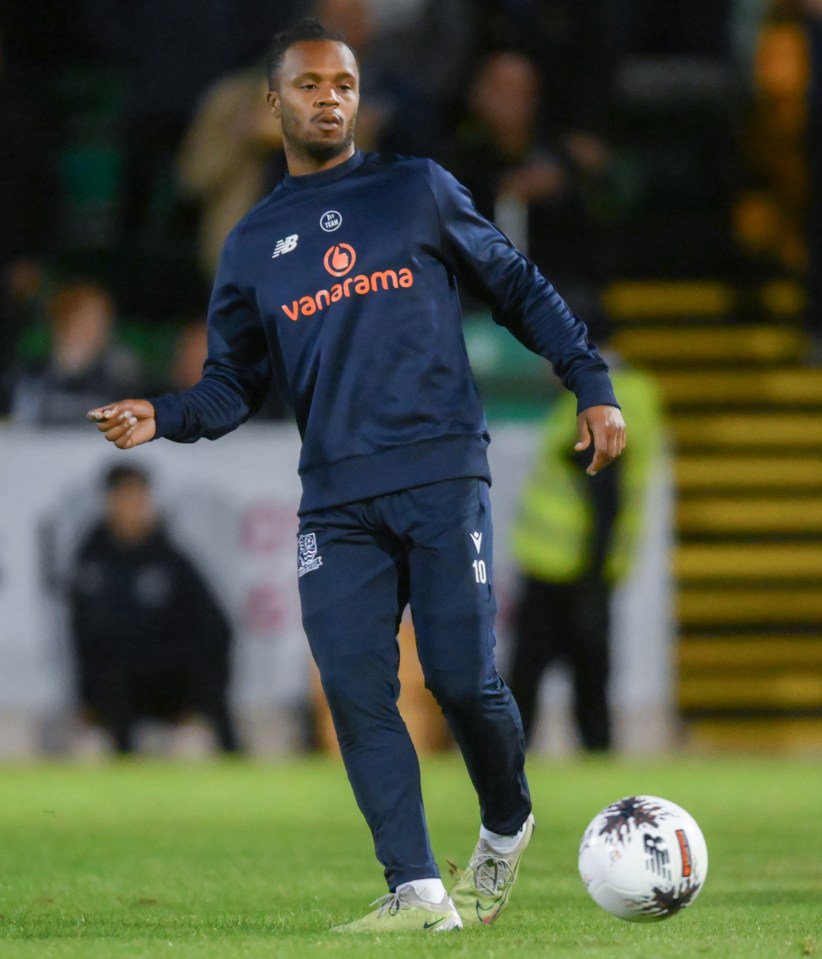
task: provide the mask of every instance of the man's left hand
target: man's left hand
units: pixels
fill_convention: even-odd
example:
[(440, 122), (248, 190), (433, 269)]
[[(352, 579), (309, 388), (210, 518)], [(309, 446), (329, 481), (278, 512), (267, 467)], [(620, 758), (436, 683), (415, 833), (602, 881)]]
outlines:
[(579, 452), (589, 449), (593, 439), (594, 447), (594, 456), (586, 471), (587, 475), (595, 475), (620, 455), (625, 447), (626, 437), (626, 427), (620, 410), (616, 407), (608, 405), (596, 405), (583, 410), (577, 417), (579, 440), (573, 448)]

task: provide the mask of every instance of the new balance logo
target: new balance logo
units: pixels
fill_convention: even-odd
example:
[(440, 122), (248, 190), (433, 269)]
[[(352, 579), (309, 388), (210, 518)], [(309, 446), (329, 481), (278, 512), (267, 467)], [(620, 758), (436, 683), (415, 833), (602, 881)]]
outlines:
[(298, 241), (298, 234), (293, 234), (277, 241), (274, 250), (272, 254), (272, 258), (276, 258), (292, 251), (297, 247)]
[(479, 532), (474, 532), (469, 534), (471, 539), (474, 544), (478, 554), (479, 554), (481, 547), (483, 533)]

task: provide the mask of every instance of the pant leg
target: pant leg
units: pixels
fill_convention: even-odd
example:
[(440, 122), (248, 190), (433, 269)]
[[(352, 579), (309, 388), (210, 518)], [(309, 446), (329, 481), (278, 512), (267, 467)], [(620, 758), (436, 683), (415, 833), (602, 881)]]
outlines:
[(611, 731), (608, 683), (610, 675), (610, 589), (606, 583), (598, 579), (579, 581), (573, 585), (574, 597), (574, 628), (568, 646), (568, 655), (573, 677), (574, 709), (577, 726), (584, 747), (591, 751), (605, 751), (611, 748)]
[(135, 748), (135, 729), (137, 714), (135, 707), (133, 686), (127, 666), (115, 656), (108, 656), (100, 659), (94, 678), (93, 707), (97, 714), (101, 724), (111, 737), (117, 752), (125, 754), (133, 752)]
[(402, 549), (396, 537), (378, 531), (368, 518), (366, 505), (357, 504), (302, 517), (299, 586), (304, 626), (330, 708), (345, 767), (358, 804), (372, 832), (377, 857), (383, 865), (389, 889), (415, 879), (440, 876), (431, 849), (423, 807), (418, 759), (406, 727), (397, 709), (399, 652), (397, 633), (400, 615), (407, 598), (407, 580)]
[(522, 594), (515, 613), (514, 622), (514, 639), (511, 666), (509, 672), (509, 684), (520, 711), (527, 745), (530, 744), (538, 717), (539, 691), (546, 670), (559, 654), (557, 639), (557, 634), (565, 628), (566, 622), (556, 584), (544, 582), (532, 577), (525, 577)]
[(220, 750), (227, 753), (243, 752), (242, 742), (238, 733), (229, 699), (229, 680), (227, 667), (219, 662), (207, 661), (199, 664), (191, 664), (188, 671), (191, 704), (210, 726)]
[(479, 799), (482, 824), (501, 835), (516, 832), (532, 810), (524, 766), (524, 738), (519, 712), (512, 695), (496, 669), (494, 625), (495, 605), (492, 571), (492, 525), (487, 483), (474, 479), (459, 479), (397, 493), (395, 508), (396, 523), (403, 528), (409, 547), (410, 600), (420, 661), (427, 684), (439, 703), (460, 748)]

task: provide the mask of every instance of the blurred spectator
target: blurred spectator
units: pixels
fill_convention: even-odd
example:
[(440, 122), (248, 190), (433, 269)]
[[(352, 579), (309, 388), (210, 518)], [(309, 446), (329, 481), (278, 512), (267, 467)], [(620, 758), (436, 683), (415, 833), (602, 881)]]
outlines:
[(21, 372), (12, 386), (11, 416), (14, 423), (39, 426), (76, 425), (88, 409), (98, 405), (111, 395), (129, 395), (140, 392), (142, 381), (139, 363), (132, 353), (114, 342), (114, 303), (107, 291), (94, 283), (74, 282), (63, 286), (49, 301), (47, 311), (50, 330), (50, 352), (46, 360), (38, 366)]
[(582, 746), (589, 751), (608, 751), (613, 744), (608, 694), (610, 667), (610, 604), (613, 587), (626, 578), (637, 555), (653, 464), (661, 445), (663, 418), (660, 398), (653, 380), (644, 372), (619, 365), (614, 355), (606, 352), (614, 384), (631, 430), (631, 443), (615, 466), (590, 477), (584, 472), (591, 460), (590, 450), (580, 454), (573, 451), (577, 435), (576, 408), (573, 396), (558, 395), (547, 418), (534, 469), (525, 484), (520, 514), (512, 532), (512, 553), (522, 572), (521, 594), (515, 613), (514, 645), (508, 681), (521, 712), (527, 742), (531, 742), (537, 721), (541, 680), (549, 667), (559, 662), (570, 670), (573, 684), (573, 711)]
[(185, 554), (172, 542), (158, 513), (146, 474), (131, 466), (114, 466), (105, 476), (106, 505), (104, 519), (90, 531), (79, 546), (69, 585), (72, 646), (75, 659), (78, 702), (89, 720), (100, 725), (110, 734), (119, 753), (134, 751), (136, 726), (141, 718), (154, 718), (177, 723), (193, 713), (210, 723), (220, 749), (231, 753), (240, 747), (228, 703), (231, 635), (230, 625), (205, 580)]
[(565, 294), (575, 309), (585, 314), (594, 310), (602, 277), (601, 237), (587, 203), (587, 191), (602, 182), (610, 157), (605, 142), (573, 130), (549, 139), (540, 123), (543, 90), (538, 69), (530, 58), (513, 50), (492, 53), (480, 62), (468, 90), (468, 111), (455, 136), (449, 167), (472, 193), (479, 211), (497, 224)]
[(185, 134), (177, 160), (178, 177), (182, 193), (199, 207), (198, 254), (203, 277), (210, 284), (213, 279), (223, 242), (230, 230), (252, 206), (274, 188), (286, 171), (280, 128), (270, 113), (266, 99), (268, 84), (265, 67), (261, 64), (220, 79), (206, 91)]
[(618, 65), (619, 49), (617, 39), (621, 7), (629, 0), (622, 0), (618, 14), (612, 0), (472, 0), (480, 15), (481, 28), (479, 41), (483, 50), (516, 49), (527, 55), (537, 67), (546, 96), (541, 121), (547, 135), (552, 137), (573, 130), (608, 139), (615, 89), (615, 75)]

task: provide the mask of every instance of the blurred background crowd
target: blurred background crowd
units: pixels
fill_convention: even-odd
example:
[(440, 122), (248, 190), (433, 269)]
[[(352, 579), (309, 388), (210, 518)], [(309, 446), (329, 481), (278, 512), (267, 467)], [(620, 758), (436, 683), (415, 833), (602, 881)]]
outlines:
[[(84, 405), (95, 382), (99, 396), (191, 382), (203, 344), (197, 335), (221, 242), (233, 223), (275, 184), (285, 169), (279, 136), (265, 104), (262, 63), (273, 33), (299, 15), (313, 14), (347, 35), (363, 66), (363, 96), (358, 133), (361, 147), (432, 156), (446, 165), (471, 188), (478, 206), (522, 245), (582, 313), (593, 314), (603, 285), (627, 276), (717, 276), (741, 282), (770, 275), (807, 276), (815, 304), (814, 189), (822, 82), (815, 57), (822, 14), (815, 0), (280, 0), (146, 0), (134, 5), (92, 0), (33, 0), (0, 7), (0, 271), (1, 280), (0, 412), (26, 423), (74, 419), (76, 407), (48, 401), (48, 393), (78, 392)], [(280, 417), (284, 405), (275, 398), (263, 415)]]
[[(648, 372), (666, 407), (675, 453), (678, 617), (683, 636), (679, 708), (710, 736), (717, 717), (751, 718), (754, 739), (780, 719), (802, 743), (819, 736), (822, 701), (818, 542), (822, 535), (818, 462), (822, 433), (822, 68), (822, 0), (141, 0), (136, 4), (97, 0), (1, 0), (0, 28), (0, 416), (15, 426), (78, 426), (86, 409), (116, 397), (184, 388), (197, 380), (205, 352), (204, 316), (219, 249), (228, 230), (285, 172), (281, 140), (265, 103), (265, 55), (273, 34), (299, 16), (312, 15), (345, 34), (362, 64), (362, 98), (357, 140), (361, 148), (433, 156), (468, 186), (479, 208), (529, 254), (612, 351)], [(488, 331), (479, 306), (468, 303), (465, 332), (492, 418), (539, 418), (545, 413), (544, 374)], [(287, 419), (287, 403), (274, 391), (258, 419)], [(704, 693), (725, 669), (734, 695)], [(755, 664), (748, 693), (736, 667)], [(762, 692), (777, 670), (781, 697)]]

